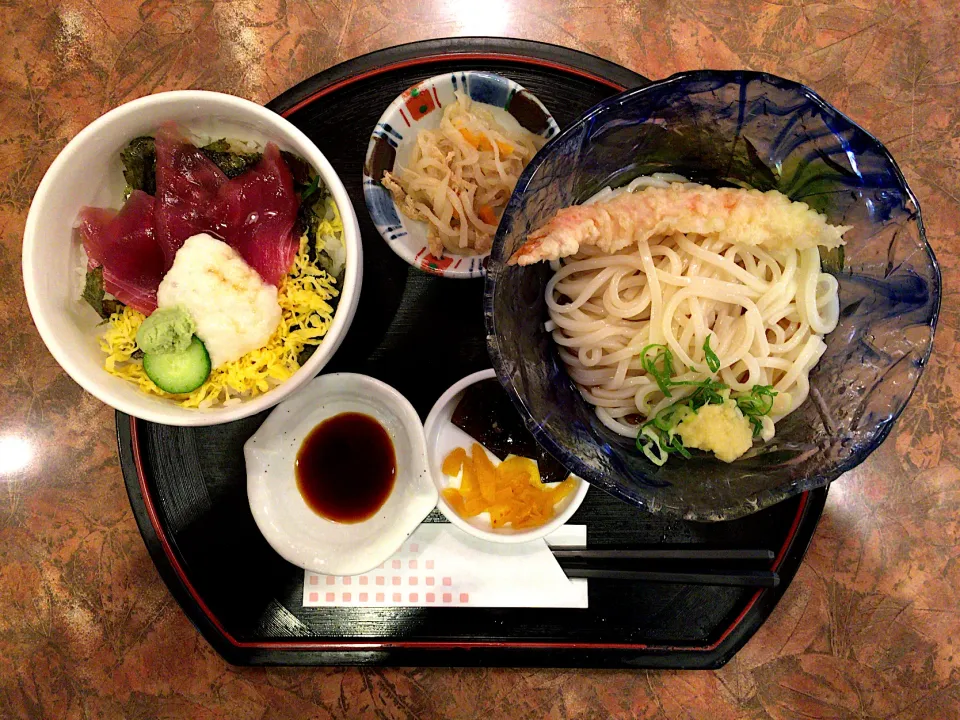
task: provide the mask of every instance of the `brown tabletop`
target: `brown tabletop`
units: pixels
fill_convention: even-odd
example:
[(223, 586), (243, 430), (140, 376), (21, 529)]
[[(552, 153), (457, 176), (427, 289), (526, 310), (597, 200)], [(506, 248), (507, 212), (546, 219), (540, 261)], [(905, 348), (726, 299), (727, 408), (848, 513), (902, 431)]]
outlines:
[[(611, 718), (958, 718), (960, 709), (960, 397), (957, 283), (960, 277), (960, 13), (952, 0), (909, 2), (861, 0), (594, 0), (586, 3), (543, 0), (398, 0), (131, 2), (116, 0), (24, 1), (3, 3), (0, 13), (0, 465), (0, 717), (247, 718)], [(30, 321), (20, 275), (20, 249), (27, 208), (43, 173), (66, 142), (100, 114), (128, 100), (159, 90), (195, 88), (223, 91), (264, 102), (313, 73), (362, 53), (407, 41), (454, 35), (502, 35), (547, 41), (594, 53), (654, 78), (697, 67), (762, 69), (807, 83), (885, 142), (900, 163), (923, 208), (928, 235), (942, 265), (945, 292), (934, 354), (910, 405), (883, 446), (864, 464), (835, 483), (807, 560), (769, 621), (728, 665), (718, 672), (572, 671), (485, 669), (239, 669), (226, 665), (188, 622), (155, 572), (131, 514), (117, 459), (113, 411), (83, 392), (54, 362)]]

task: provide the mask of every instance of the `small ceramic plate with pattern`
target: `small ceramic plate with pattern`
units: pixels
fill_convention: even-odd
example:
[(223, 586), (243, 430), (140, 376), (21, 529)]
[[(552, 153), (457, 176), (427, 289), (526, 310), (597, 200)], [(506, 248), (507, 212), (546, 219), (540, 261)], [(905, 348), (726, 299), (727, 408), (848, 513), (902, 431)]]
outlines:
[[(380, 118), (371, 136), (364, 166), (363, 185), (366, 204), (375, 226), (391, 248), (408, 263), (426, 272), (449, 278), (471, 278), (484, 276), (489, 252), (458, 255), (446, 250), (441, 258), (431, 254), (428, 244), (428, 222), (412, 219), (401, 212), (392, 195), (382, 182), (385, 172), (395, 173), (395, 167), (403, 166), (410, 159), (419, 131), (439, 129), (444, 109), (456, 102), (456, 93), (463, 93), (493, 115), (496, 122), (508, 130), (523, 128), (545, 139), (550, 139), (560, 131), (550, 113), (534, 95), (512, 80), (492, 73), (475, 71), (459, 71), (429, 78), (408, 89), (393, 101)], [(493, 210), (497, 221), (503, 207)], [(501, 145), (501, 152), (512, 149)]]

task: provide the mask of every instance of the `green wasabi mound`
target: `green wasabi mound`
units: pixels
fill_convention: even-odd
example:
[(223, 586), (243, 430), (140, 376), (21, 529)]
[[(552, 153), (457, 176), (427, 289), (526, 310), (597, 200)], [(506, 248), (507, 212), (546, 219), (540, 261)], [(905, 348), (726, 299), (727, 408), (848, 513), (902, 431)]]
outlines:
[(159, 355), (185, 352), (190, 345), (192, 337), (196, 330), (196, 326), (193, 319), (188, 312), (180, 306), (156, 310), (144, 320), (136, 335), (136, 342), (138, 346), (145, 354)]

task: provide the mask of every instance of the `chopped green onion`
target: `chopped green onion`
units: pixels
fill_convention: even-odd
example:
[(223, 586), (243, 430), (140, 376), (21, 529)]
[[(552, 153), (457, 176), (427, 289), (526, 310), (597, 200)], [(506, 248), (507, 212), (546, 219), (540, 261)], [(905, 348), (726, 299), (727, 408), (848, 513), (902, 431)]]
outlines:
[(749, 419), (753, 428), (753, 433), (756, 438), (762, 431), (762, 424), (761, 417), (768, 415), (772, 411), (775, 397), (778, 393), (770, 385), (755, 385), (748, 394), (737, 395), (736, 400), (737, 404), (743, 415)]
[(748, 394), (740, 395), (736, 398), (738, 406), (742, 412), (751, 414), (762, 415), (768, 414), (773, 408), (775, 395), (779, 394), (770, 385), (755, 385)]
[[(667, 397), (672, 397), (669, 387), (674, 371), (672, 354), (667, 346), (662, 344), (649, 344), (641, 352), (641, 359), (644, 370), (654, 378), (660, 390)], [(656, 349), (656, 353), (651, 360), (647, 353), (652, 349)]]
[(636, 443), (637, 448), (642, 451), (647, 458), (657, 466), (663, 466), (669, 457), (662, 447), (658, 436), (646, 424), (640, 431), (637, 436)]
[(671, 435), (670, 447), (676, 452), (677, 452), (686, 459), (690, 459), (692, 456), (683, 444), (683, 442), (679, 435)]
[[(655, 380), (664, 397), (674, 397), (669, 388), (683, 386), (696, 388), (692, 393), (662, 409), (652, 418), (641, 426), (636, 439), (636, 446), (652, 462), (659, 466), (665, 464), (670, 454), (678, 454), (685, 458), (691, 457), (677, 431), (679, 424), (691, 413), (695, 413), (705, 405), (722, 404), (731, 396), (722, 394), (730, 387), (719, 380), (708, 378), (699, 381), (674, 379), (673, 354), (666, 345), (653, 343), (644, 347), (640, 354), (643, 368)], [(771, 413), (777, 392), (770, 386), (755, 385), (749, 392), (732, 396), (741, 412), (751, 422), (754, 438), (762, 433), (762, 417)], [(702, 345), (706, 362), (711, 372), (718, 372), (721, 364), (718, 356), (710, 347), (710, 334)]]
[(669, 432), (675, 428), (689, 412), (689, 408), (681, 402), (677, 402), (661, 410), (649, 423), (662, 432)]
[(710, 370), (715, 373), (719, 371), (721, 363), (719, 358), (710, 346), (710, 339), (711, 335), (708, 335), (704, 343), (703, 348), (707, 365)]
[(708, 379), (693, 393), (688, 397), (688, 403), (691, 409), (695, 412), (701, 407), (711, 404), (721, 404), (725, 401), (725, 397), (720, 392), (728, 389), (727, 385), (721, 382)]

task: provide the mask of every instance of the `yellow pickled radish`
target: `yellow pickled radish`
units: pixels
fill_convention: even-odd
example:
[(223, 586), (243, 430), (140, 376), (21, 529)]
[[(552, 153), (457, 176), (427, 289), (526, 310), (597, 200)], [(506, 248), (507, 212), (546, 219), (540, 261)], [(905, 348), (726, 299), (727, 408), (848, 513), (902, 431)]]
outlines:
[(472, 517), (484, 512), (489, 512), (492, 527), (499, 528), (510, 525), (518, 529), (532, 528), (542, 525), (554, 517), (554, 506), (571, 493), (576, 486), (576, 481), (572, 476), (550, 489), (542, 485), (537, 463), (531, 459), (512, 455), (495, 466), (481, 445), (474, 443), (469, 454), (465, 448), (455, 448), (443, 461), (443, 472), (450, 476), (461, 475), (460, 488), (446, 488), (442, 494), (454, 510), (463, 517)]
[(464, 448), (458, 447), (449, 454), (445, 459), (442, 466), (442, 472), (448, 476), (457, 476), (460, 472), (464, 464), (467, 460), (467, 454)]

